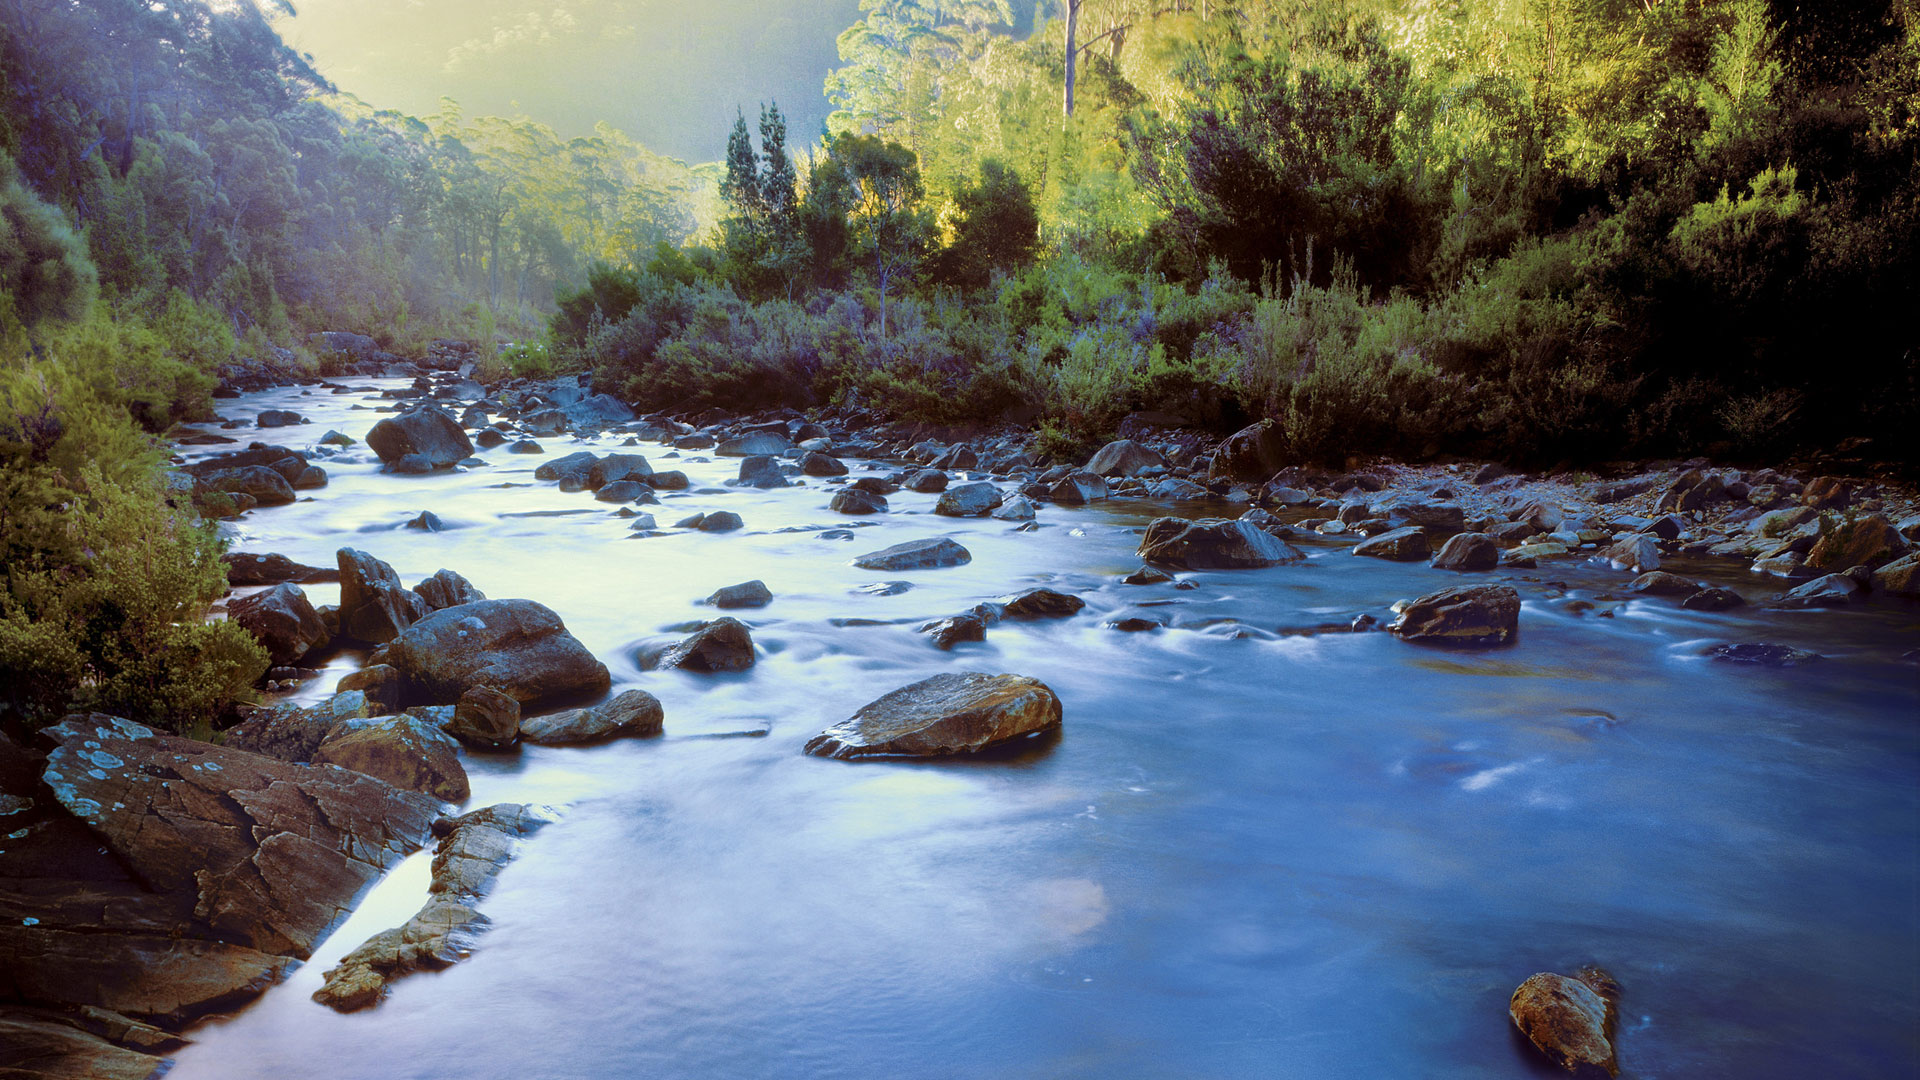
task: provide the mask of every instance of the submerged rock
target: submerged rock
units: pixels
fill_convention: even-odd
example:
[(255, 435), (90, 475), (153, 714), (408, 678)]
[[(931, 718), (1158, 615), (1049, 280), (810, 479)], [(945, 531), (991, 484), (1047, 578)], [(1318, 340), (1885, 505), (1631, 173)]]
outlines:
[(948, 538), (941, 537), (906, 542), (860, 556), (853, 560), (853, 565), (864, 569), (890, 571), (937, 568), (961, 565), (971, 561), (971, 554), (963, 546)]
[(1509, 643), (1517, 637), (1520, 597), (1515, 589), (1503, 585), (1472, 585), (1446, 589), (1420, 597), (1409, 605), (1389, 628), (1404, 640), (1460, 646), (1489, 646)]
[(929, 636), (935, 646), (943, 650), (951, 650), (955, 645), (966, 642), (984, 641), (986, 623), (976, 614), (963, 614), (942, 619), (922, 625), (918, 631)]
[(707, 603), (722, 609), (761, 608), (772, 602), (773, 595), (762, 580), (754, 580), (724, 587), (716, 591), (707, 598)]
[(865, 489), (853, 487), (845, 487), (836, 492), (830, 501), (829, 509), (835, 512), (851, 515), (863, 515), (886, 512), (889, 508), (887, 500), (884, 496)]
[(1016, 595), (1002, 597), (999, 601), (1002, 617), (1010, 619), (1034, 619), (1070, 617), (1085, 608), (1085, 601), (1078, 597), (1048, 588), (1034, 588)]
[(1819, 654), (1776, 643), (1729, 643), (1714, 646), (1705, 653), (1710, 659), (1723, 662), (1755, 665), (1773, 668), (1784, 668), (1804, 665), (1824, 658)]
[(1589, 971), (1582, 980), (1551, 973), (1537, 973), (1523, 982), (1510, 997), (1509, 1014), (1517, 1028), (1549, 1059), (1579, 1078), (1612, 1078), (1619, 1072), (1613, 1038), (1615, 1015), (1611, 998), (1618, 990), (1604, 973)]
[(996, 743), (1056, 727), (1062, 719), (1061, 703), (1051, 689), (1037, 680), (1020, 675), (941, 674), (894, 691), (863, 707), (853, 716), (806, 743), (805, 754), (846, 759), (874, 755), (932, 756), (974, 752)]
[(582, 744), (623, 737), (652, 737), (662, 733), (664, 713), (661, 703), (650, 693), (638, 689), (627, 691), (602, 704), (538, 717), (522, 717), (519, 727), (520, 737), (526, 742), (550, 746)]

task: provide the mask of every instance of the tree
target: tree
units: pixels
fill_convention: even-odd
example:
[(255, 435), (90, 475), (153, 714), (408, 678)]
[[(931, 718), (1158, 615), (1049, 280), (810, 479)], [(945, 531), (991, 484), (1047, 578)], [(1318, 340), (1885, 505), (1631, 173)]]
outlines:
[(954, 241), (940, 256), (941, 277), (969, 290), (986, 286), (996, 272), (1008, 273), (1031, 261), (1039, 243), (1039, 216), (1028, 187), (1018, 174), (997, 159), (989, 158), (981, 162), (978, 180), (965, 184), (955, 196)]
[(914, 273), (928, 245), (931, 232), (930, 216), (922, 205), (923, 193), (916, 156), (907, 147), (872, 136), (842, 136), (831, 141), (827, 161), (813, 174), (824, 204), (846, 208), (848, 230), (857, 255), (871, 265), (880, 296), (880, 335), (887, 335), (888, 299), (892, 286)]
[(10, 308), (10, 312), (0, 311), (0, 325), (8, 314), (30, 329), (44, 319), (80, 317), (91, 304), (97, 287), (97, 274), (81, 239), (75, 235), (63, 214), (26, 187), (11, 157), (0, 150), (0, 304)]

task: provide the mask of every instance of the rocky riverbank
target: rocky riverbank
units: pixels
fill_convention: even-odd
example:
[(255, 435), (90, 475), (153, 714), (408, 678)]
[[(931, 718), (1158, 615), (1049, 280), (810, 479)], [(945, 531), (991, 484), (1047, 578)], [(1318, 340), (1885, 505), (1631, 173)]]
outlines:
[[(227, 607), (275, 656), (274, 687), (295, 687), (316, 673), (302, 664), (346, 646), (369, 654), (322, 705), (266, 708), (224, 733), (219, 747), (177, 739), (109, 718), (74, 717), (30, 746), (5, 745), (5, 824), (18, 831), (0, 851), (1, 897), (19, 913), (0, 929), (6, 1023), (21, 1045), (41, 1046), (42, 1075), (144, 1075), (199, 1017), (241, 1004), (306, 957), (385, 867), (424, 844), (438, 819), (446, 858), (483, 847), (505, 859), (532, 819), (501, 808), (442, 818), (469, 794), (463, 754), (660, 734), (667, 722), (660, 700), (639, 689), (596, 703), (612, 686), (606, 663), (569, 634), (559, 613), (533, 600), (493, 600), (449, 568), (407, 586), (390, 565), (352, 546), (329, 569), (258, 551), (229, 555), (229, 580), (252, 591)], [(1512, 644), (1520, 630), (1521, 592), (1481, 576), (1598, 562), (1618, 573), (1621, 590), (1705, 612), (1747, 603), (1796, 607), (1904, 603), (1914, 597), (1919, 505), (1909, 492), (1867, 480), (1713, 468), (1708, 462), (1645, 463), (1599, 475), (1516, 476), (1497, 466), (1362, 464), (1335, 473), (1275, 460), (1262, 426), (1210, 445), (1187, 432), (1138, 431), (1079, 464), (1042, 461), (1024, 432), (942, 433), (852, 415), (645, 416), (575, 380), (481, 386), (454, 371), (384, 391), (392, 410), (359, 438), (332, 431), (303, 451), (265, 442), (203, 457), (182, 468), (182, 486), (232, 514), (264, 513), (324, 487), (330, 459), (372, 452), (398, 475), (485, 467), (475, 451), (494, 446), (541, 457), (536, 482), (579, 495), (584, 509), (626, 518), (641, 541), (683, 530), (724, 534), (752, 527), (738, 513), (711, 509), (662, 527), (649, 509), (689, 489), (687, 474), (649, 462), (738, 460), (737, 488), (831, 492), (828, 511), (852, 527), (892, 511), (889, 495), (936, 495), (932, 515), (1035, 531), (1063, 508), (1136, 500), (1163, 516), (1143, 529), (1131, 583), (1178, 590), (1194, 572), (1286, 566), (1327, 547), (1460, 573), (1461, 582), (1315, 632), (1390, 629), (1409, 642), (1475, 650)], [(809, 752), (831, 757), (969, 752), (1073, 724), (1072, 704), (1032, 678), (1003, 674), (979, 685), (920, 682), (886, 694), (809, 742)], [(446, 897), (352, 953), (328, 982), (328, 1004), (364, 1008), (405, 971), (449, 963), (471, 946), (489, 876), (438, 887)], [(750, 617), (719, 616), (642, 648), (641, 667), (712, 675), (751, 668), (758, 655)], [(992, 597), (923, 626), (929, 647), (950, 649), (994, 635), (1002, 622), (1082, 616), (1083, 598), (1044, 587)], [(857, 554), (855, 565), (889, 573), (963, 565), (972, 555), (951, 537), (933, 536)], [(1704, 556), (1751, 568), (1752, 589), (1706, 586), (1661, 566)], [(1716, 656), (1768, 664), (1805, 663), (1805, 653), (1777, 643), (1727, 640)], [(774, 599), (762, 582), (746, 582), (710, 596), (714, 608), (754, 610)], [(1151, 614), (1092, 612), (1115, 631), (1158, 632), (1169, 626)], [(312, 605), (300, 584), (338, 581), (338, 605)], [(612, 452), (572, 448), (589, 435)], [(431, 510), (414, 527), (437, 528)]]

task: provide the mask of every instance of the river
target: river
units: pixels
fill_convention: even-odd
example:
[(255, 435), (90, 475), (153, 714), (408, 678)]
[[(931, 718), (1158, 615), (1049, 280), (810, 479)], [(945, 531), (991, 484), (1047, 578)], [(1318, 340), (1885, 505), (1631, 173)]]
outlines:
[[(331, 486), (229, 526), (236, 547), (330, 567), (341, 545), (372, 551), (410, 583), (447, 566), (491, 595), (546, 603), (626, 686), (647, 688), (665, 703), (664, 738), (467, 757), (475, 807), (506, 801), (552, 804), (561, 820), (528, 841), (482, 907), (495, 925), (464, 964), (400, 980), (378, 1009), (340, 1016), (308, 1000), (323, 970), (374, 932), (403, 922), (425, 897), (425, 854), (392, 872), (307, 966), (245, 1011), (197, 1030), (171, 1078), (377, 1078), (1118, 1077), (1519, 1077), (1556, 1075), (1511, 1028), (1505, 1000), (1529, 973), (1600, 964), (1621, 983), (1620, 1060), (1629, 1077), (1885, 1077), (1920, 1069), (1920, 674), (1902, 655), (1920, 644), (1915, 605), (1820, 611), (1685, 612), (1669, 599), (1626, 598), (1626, 574), (1571, 560), (1471, 577), (1513, 583), (1524, 597), (1518, 645), (1482, 652), (1436, 651), (1377, 633), (1270, 634), (1336, 623), (1462, 579), (1460, 574), (1351, 556), (1345, 540), (1312, 541), (1304, 565), (1182, 575), (1195, 589), (1120, 584), (1148, 519), (1210, 507), (1121, 501), (1039, 511), (1039, 530), (931, 515), (935, 495), (894, 494), (892, 513), (854, 520), (828, 512), (826, 484), (771, 491), (722, 489), (738, 460), (640, 447), (656, 468), (684, 468), (694, 487), (650, 508), (663, 526), (702, 509), (739, 512), (745, 530), (635, 538), (607, 505), (533, 481), (532, 469), (562, 453), (618, 442), (546, 439), (546, 457), (483, 451), (489, 467), (422, 477), (386, 476), (364, 446), (324, 462)], [(800, 754), (807, 739), (888, 690), (945, 670), (1025, 673), (1047, 682), (1065, 703), (1062, 733), (1009, 758), (944, 762), (831, 761)], [(729, 677), (640, 671), (634, 645), (713, 612), (698, 602), (718, 587), (756, 577), (777, 599), (744, 613), (762, 653), (755, 668)], [(1083, 596), (1089, 609), (1068, 620), (999, 626), (946, 654), (915, 633), (917, 624), (1038, 583)], [(220, 403), (230, 418), (290, 407), (312, 425), (238, 435), (307, 448), (331, 427), (363, 440), (380, 398), (287, 388)], [(881, 575), (849, 565), (855, 554), (947, 534), (974, 554), (959, 568)], [(1779, 671), (1703, 660), (1704, 647), (1720, 641), (1779, 641), (1826, 655), (1821, 663)], [(1779, 590), (1730, 563), (1667, 564), (1759, 599)], [(1172, 622), (1156, 633), (1119, 633), (1103, 624), (1132, 613)], [(360, 658), (346, 654), (298, 696), (322, 697)], [(425, 509), (447, 524), (438, 534), (398, 527)], [(885, 579), (913, 583), (895, 596), (858, 591)], [(851, 539), (824, 539), (809, 526), (851, 527)]]

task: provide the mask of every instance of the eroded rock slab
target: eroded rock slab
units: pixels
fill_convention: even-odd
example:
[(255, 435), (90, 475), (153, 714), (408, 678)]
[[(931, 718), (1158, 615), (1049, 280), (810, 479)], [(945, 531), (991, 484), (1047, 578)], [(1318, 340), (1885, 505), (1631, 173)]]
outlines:
[(1052, 690), (1034, 678), (1008, 674), (941, 674), (896, 690), (861, 708), (853, 717), (824, 731), (806, 744), (806, 754), (844, 759), (875, 755), (932, 756), (971, 753), (1000, 742), (1052, 728), (1062, 723), (1062, 705)]
[(942, 537), (922, 540), (909, 541), (863, 555), (853, 560), (853, 565), (864, 569), (893, 571), (949, 567), (971, 562), (971, 554), (962, 546), (949, 538)]
[(1159, 519), (1150, 524), (1137, 552), (1146, 562), (1198, 570), (1213, 569), (1256, 569), (1300, 561), (1304, 554), (1276, 536), (1246, 520), (1204, 519), (1197, 521), (1169, 517)]
[(346, 955), (338, 966), (326, 972), (324, 986), (313, 994), (314, 1000), (344, 1013), (370, 1007), (384, 998), (391, 981), (417, 971), (442, 969), (470, 955), (476, 939), (491, 922), (474, 906), (491, 890), (500, 872), (516, 853), (516, 842), (553, 821), (550, 811), (521, 804), (502, 804), (434, 823), (434, 831), (441, 836), (433, 858), (429, 901), (403, 926), (381, 932)]
[(62, 806), (88, 826), (148, 890), (192, 896), (194, 917), (224, 940), (272, 954), (305, 958), (383, 871), (422, 845), (439, 801), (345, 769), (302, 765), (168, 735), (116, 717), (80, 714), (42, 732), (55, 743), (42, 777)]
[(1612, 1041), (1615, 1015), (1612, 999), (1618, 988), (1604, 973), (1588, 970), (1579, 979), (1552, 973), (1538, 973), (1525, 980), (1510, 997), (1509, 1013), (1517, 1028), (1549, 1059), (1575, 1076), (1586, 1078), (1610, 1078), (1619, 1074), (1616, 1051)]
[(1481, 647), (1505, 644), (1516, 639), (1520, 600), (1517, 590), (1505, 585), (1475, 585), (1450, 588), (1423, 596), (1411, 603), (1389, 628), (1404, 640), (1456, 646)]
[(655, 696), (643, 690), (629, 690), (602, 704), (548, 715), (521, 719), (519, 727), (520, 736), (524, 741), (540, 745), (573, 745), (623, 737), (650, 737), (663, 733), (664, 708)]

